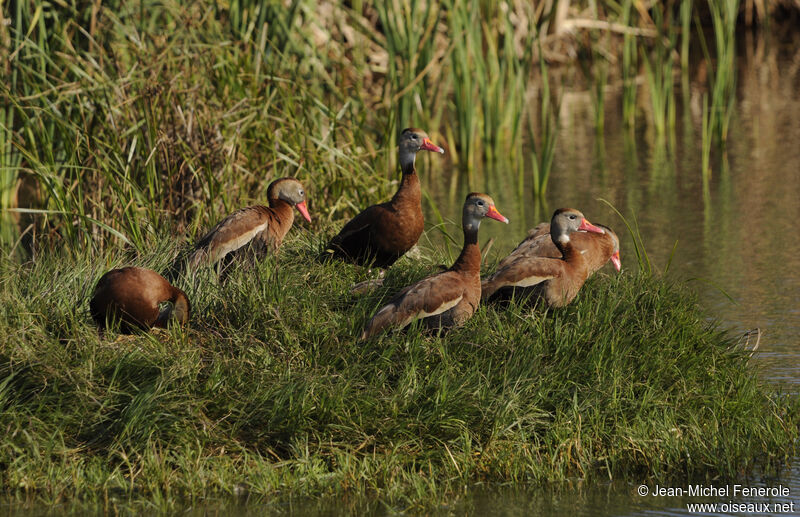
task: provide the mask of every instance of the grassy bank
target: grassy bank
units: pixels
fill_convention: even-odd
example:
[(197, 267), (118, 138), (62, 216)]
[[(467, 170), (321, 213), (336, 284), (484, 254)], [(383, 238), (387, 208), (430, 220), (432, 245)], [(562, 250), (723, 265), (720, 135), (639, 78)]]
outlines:
[(202, 274), (179, 283), (191, 297), (195, 311), (187, 329), (99, 340), (84, 303), (98, 277), (109, 267), (130, 262), (162, 269), (173, 246), (168, 239), (157, 240), (141, 255), (52, 252), (33, 263), (0, 262), (0, 405), (0, 479), (4, 491), (53, 501), (76, 497), (105, 504), (131, 498), (134, 503), (170, 508), (187, 499), (245, 493), (258, 497), (339, 494), (372, 494), (397, 507), (434, 505), (468, 482), (557, 482), (568, 478), (650, 480), (740, 475), (757, 461), (781, 463), (793, 450), (798, 424), (797, 402), (760, 385), (746, 354), (735, 349), (732, 337), (710, 324), (686, 289), (670, 280), (641, 274), (601, 275), (591, 280), (572, 307), (544, 314), (517, 305), (481, 308), (465, 327), (443, 337), (396, 333), (365, 344), (354, 341), (365, 321), (387, 294), (432, 270), (443, 257), (434, 254), (420, 261), (404, 259), (389, 272), (385, 289), (357, 299), (347, 294), (347, 286), (363, 277), (358, 267), (318, 264), (308, 257), (320, 247), (321, 239), (300, 230), (291, 238), (278, 261), (267, 260), (254, 271), (239, 270), (223, 286)]

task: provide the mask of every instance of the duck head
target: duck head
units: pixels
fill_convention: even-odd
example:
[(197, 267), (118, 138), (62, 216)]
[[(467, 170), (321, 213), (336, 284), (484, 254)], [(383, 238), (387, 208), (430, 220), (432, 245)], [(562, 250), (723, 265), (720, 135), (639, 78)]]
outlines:
[(444, 154), (444, 149), (433, 144), (427, 134), (423, 130), (414, 128), (406, 128), (401, 133), (399, 139), (399, 158), (401, 167), (404, 172), (413, 170), (414, 163), (416, 154), (422, 150)]
[(479, 228), (481, 218), (488, 217), (507, 224), (509, 221), (496, 208), (493, 199), (488, 195), (481, 193), (470, 193), (466, 198), (463, 208), (462, 223), (465, 230), (475, 231)]
[(599, 233), (606, 233), (603, 229), (590, 223), (583, 215), (580, 211), (570, 208), (562, 208), (555, 211), (551, 220), (551, 237), (554, 243), (563, 245), (569, 242), (569, 234), (578, 231), (583, 231)]
[(297, 180), (293, 178), (282, 178), (272, 182), (268, 188), (267, 195), (269, 200), (279, 199), (284, 201), (295, 207), (308, 222), (312, 222), (307, 209), (305, 191), (301, 183)]

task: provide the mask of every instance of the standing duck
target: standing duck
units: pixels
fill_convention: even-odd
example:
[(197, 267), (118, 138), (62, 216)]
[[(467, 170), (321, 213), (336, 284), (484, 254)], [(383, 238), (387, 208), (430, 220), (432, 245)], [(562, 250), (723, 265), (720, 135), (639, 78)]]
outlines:
[(460, 255), (450, 269), (426, 278), (402, 290), (385, 306), (380, 309), (367, 324), (361, 335), (362, 340), (370, 338), (390, 326), (404, 327), (417, 319), (421, 319), (428, 328), (446, 328), (462, 324), (470, 318), (479, 304), (481, 291), (480, 276), (480, 268), (481, 256), (478, 244), (478, 231), (482, 217), (488, 217), (505, 223), (509, 220), (501, 215), (488, 195), (479, 193), (472, 193), (467, 196), (463, 207), (462, 224), (464, 236), (464, 244)]
[(444, 153), (443, 149), (433, 144), (426, 133), (420, 129), (408, 128), (402, 131), (399, 140), (399, 161), (402, 172), (402, 178), (398, 190), (390, 201), (368, 207), (349, 221), (329, 243), (327, 247), (334, 257), (361, 265), (371, 264), (377, 267), (387, 267), (392, 264), (416, 244), (424, 228), (424, 220), (421, 207), (421, 189), (415, 166), (415, 156), (421, 150)]
[[(152, 270), (144, 268), (130, 266), (109, 271), (100, 278), (89, 303), (91, 315), (102, 333), (105, 329), (107, 322), (114, 320), (120, 321), (120, 333), (130, 333), (137, 329), (147, 329), (154, 327), (166, 328), (168, 322), (173, 316), (179, 323), (184, 324), (188, 321), (190, 312), (190, 303), (185, 293), (172, 285), (159, 274)], [(167, 307), (159, 308), (166, 303)]]
[(496, 295), (520, 288), (524, 294), (532, 294), (543, 297), (548, 306), (561, 307), (570, 303), (575, 297), (590, 273), (590, 264), (583, 252), (574, 245), (573, 238), (580, 239), (575, 232), (581, 231), (603, 234), (604, 230), (591, 224), (577, 209), (563, 208), (555, 211), (550, 224), (550, 239), (559, 252), (558, 258), (526, 254), (533, 249), (524, 246), (525, 241), (498, 265), (498, 269), (482, 283), (481, 299), (490, 300)]
[(293, 207), (297, 209), (307, 221), (311, 221), (306, 205), (304, 188), (300, 182), (292, 178), (282, 178), (274, 181), (268, 186), (267, 195), (269, 207), (257, 205), (239, 209), (222, 220), (195, 245), (195, 250), (188, 259), (189, 266), (193, 268), (205, 264), (214, 264), (227, 255), (249, 244), (259, 253), (277, 250), (294, 222)]

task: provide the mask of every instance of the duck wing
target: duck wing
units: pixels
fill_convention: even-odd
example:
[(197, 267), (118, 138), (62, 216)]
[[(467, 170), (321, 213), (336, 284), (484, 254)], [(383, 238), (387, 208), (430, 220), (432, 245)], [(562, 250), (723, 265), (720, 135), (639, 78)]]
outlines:
[(188, 259), (189, 266), (195, 267), (202, 264), (214, 264), (229, 253), (239, 249), (249, 243), (258, 235), (268, 229), (272, 218), (272, 214), (269, 208), (264, 206), (252, 206), (237, 210), (222, 220), (195, 245), (195, 250)]
[(361, 335), (362, 340), (367, 339), (390, 326), (404, 327), (415, 320), (441, 314), (454, 307), (463, 299), (465, 292), (462, 276), (451, 270), (426, 278), (400, 291), (388, 304), (383, 307), (370, 319)]

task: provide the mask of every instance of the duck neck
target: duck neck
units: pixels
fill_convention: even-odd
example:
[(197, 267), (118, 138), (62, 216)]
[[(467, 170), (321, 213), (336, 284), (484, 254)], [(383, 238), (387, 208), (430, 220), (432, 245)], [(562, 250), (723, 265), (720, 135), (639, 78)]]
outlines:
[(288, 202), (279, 198), (273, 198), (269, 200), (269, 204), (280, 228), (284, 228), (287, 232), (293, 223), (294, 213), (292, 205)]
[(401, 170), (403, 176), (411, 174), (416, 174), (415, 165), (416, 152), (405, 149), (401, 147), (399, 151), (399, 162)]
[(179, 323), (184, 324), (188, 321), (189, 317), (190, 305), (187, 297), (184, 292), (177, 288), (173, 288), (173, 293), (169, 300), (170, 305), (159, 312), (159, 314), (153, 326), (166, 329), (170, 318), (174, 317)]
[(551, 234), (551, 238), (556, 246), (562, 254), (562, 260), (572, 263), (581, 258), (582, 254), (573, 245), (568, 233), (562, 234)]
[(464, 236), (464, 244), (461, 253), (451, 268), (452, 271), (462, 272), (472, 274), (478, 274), (480, 269), (481, 256), (478, 244), (478, 223), (473, 225), (465, 225), (463, 230)]
[(392, 199), (392, 204), (401, 203), (409, 203), (417, 205), (420, 205), (421, 201), (421, 190), (419, 178), (415, 171), (412, 158), (410, 173), (404, 168), (399, 188)]

